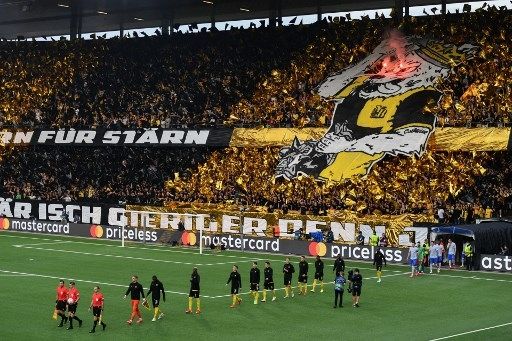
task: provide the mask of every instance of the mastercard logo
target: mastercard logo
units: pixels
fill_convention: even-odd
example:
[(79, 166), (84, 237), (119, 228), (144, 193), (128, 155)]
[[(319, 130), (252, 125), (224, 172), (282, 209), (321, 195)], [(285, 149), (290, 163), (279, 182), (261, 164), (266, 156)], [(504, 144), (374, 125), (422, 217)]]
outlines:
[(181, 239), (182, 244), (184, 245), (188, 245), (192, 246), (196, 244), (196, 236), (194, 233), (190, 232), (183, 232)]
[(309, 252), (311, 256), (325, 256), (326, 252), (327, 252), (327, 248), (325, 244), (321, 242), (311, 242), (309, 245)]
[(5, 229), (5, 230), (9, 229), (10, 225), (10, 221), (6, 218), (0, 218), (0, 229)]
[(103, 229), (100, 225), (91, 225), (90, 230), (90, 235), (94, 238), (100, 238), (102, 237), (104, 232)]

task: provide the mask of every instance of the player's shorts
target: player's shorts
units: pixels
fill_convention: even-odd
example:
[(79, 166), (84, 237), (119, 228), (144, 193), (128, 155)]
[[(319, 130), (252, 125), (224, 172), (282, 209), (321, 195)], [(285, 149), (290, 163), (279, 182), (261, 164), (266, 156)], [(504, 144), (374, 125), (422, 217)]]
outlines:
[(417, 259), (410, 259), (409, 263), (411, 267), (412, 266), (416, 266), (417, 264)]
[(448, 260), (451, 261), (455, 261), (455, 254), (448, 254)]
[(159, 305), (160, 299), (159, 297), (157, 298), (152, 298), (152, 304), (154, 308), (158, 307)]
[(69, 305), (68, 303), (68, 312), (70, 313), (74, 313), (72, 314), (76, 313), (77, 307), (77, 303), (76, 303)]
[(93, 307), (93, 316), (98, 317), (100, 317), (101, 313), (102, 312), (101, 307)]
[(376, 264), (376, 271), (382, 271), (382, 269), (383, 265), (381, 264)]
[(306, 276), (299, 276), (299, 282), (302, 283), (307, 283), (308, 279), (308, 278), (307, 274)]
[(437, 259), (437, 263), (440, 264), (442, 263), (442, 256), (438, 256)]
[(199, 298), (200, 294), (200, 291), (198, 290), (190, 290), (189, 295), (189, 297), (195, 298)]
[(324, 276), (323, 272), (321, 273), (315, 273), (315, 275), (314, 279), (321, 281), (323, 281), (323, 276)]
[(258, 291), (259, 289), (259, 284), (255, 283), (251, 283), (250, 286), (250, 290), (253, 291)]
[(267, 290), (274, 290), (274, 284), (273, 280), (272, 282), (269, 282), (265, 281), (264, 284), (264, 289)]
[(292, 277), (290, 276), (285, 276), (284, 279), (283, 284), (286, 286), (291, 285)]
[(352, 296), (360, 296), (361, 294), (361, 286), (353, 286), (352, 289)]
[(231, 287), (231, 294), (233, 295), (237, 295), (239, 292), (239, 288), (237, 287)]
[(65, 311), (66, 309), (67, 302), (64, 300), (60, 300), (58, 301), (57, 301), (56, 305), (56, 309), (58, 310)]
[(435, 258), (429, 258), (430, 264), (437, 264), (438, 262), (437, 257)]

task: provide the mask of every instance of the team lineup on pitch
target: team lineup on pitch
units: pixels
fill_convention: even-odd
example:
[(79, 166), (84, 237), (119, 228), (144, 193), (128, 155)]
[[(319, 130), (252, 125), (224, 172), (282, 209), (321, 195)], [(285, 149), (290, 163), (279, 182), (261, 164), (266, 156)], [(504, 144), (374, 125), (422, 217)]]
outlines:
[[(21, 233), (1, 233), (0, 239), (3, 249), (18, 254), (26, 253), (18, 268), (0, 268), (0, 278), (8, 285), (8, 281), (34, 282), (40, 288), (36, 303), (45, 317), (40, 320), (40, 325), (47, 325), (49, 335), (57, 335), (55, 331), (81, 336), (80, 325), (88, 326), (84, 332), (99, 329), (101, 334), (120, 335), (145, 332), (154, 333), (154, 328), (171, 328), (171, 332), (181, 333), (173, 327), (176, 323), (193, 326), (194, 333), (201, 333), (210, 320), (227, 325), (248, 318), (265, 321), (264, 316), (274, 310), (284, 320), (293, 306), (312, 309), (316, 314), (326, 320), (333, 318), (341, 323), (352, 320), (357, 321), (364, 316), (384, 311), (379, 302), (386, 302), (387, 311), (396, 309), (403, 304), (387, 298), (388, 293), (396, 291), (412, 299), (415, 293), (410, 291), (414, 287), (443, 285), (445, 281), (456, 281), (461, 288), (470, 283), (491, 286), (499, 285), (511, 286), (512, 278), (506, 275), (473, 273), (469, 275), (461, 271), (446, 271), (442, 268), (441, 273), (408, 278), (410, 273), (404, 266), (390, 265), (382, 269), (381, 284), (372, 263), (346, 261), (345, 274), (358, 267), (364, 279), (360, 308), (352, 308), (350, 304), (348, 309), (332, 309), (335, 298), (336, 278), (333, 268), (335, 260), (324, 259), (324, 272), (323, 289), (318, 277), (313, 294), (313, 278), (317, 276), (315, 264), (316, 259), (305, 259), (309, 266), (307, 286), (297, 281), (301, 273), (300, 256), (290, 256), (290, 263), (295, 269), (290, 286), (283, 286), (285, 279), (281, 269), (286, 263), (286, 256), (233, 252), (199, 255), (195, 249), (162, 247), (149, 245), (131, 245), (123, 248), (119, 244), (85, 240), (76, 238), (53, 238), (31, 237)], [(62, 279), (68, 285), (72, 280), (82, 295), (76, 310), (72, 307), (72, 319), (63, 322), (64, 328), (57, 328), (45, 321), (52, 321), (48, 303), (56, 294), (52, 287)], [(142, 294), (135, 308), (133, 304), (137, 297), (131, 297), (133, 291), (128, 292), (128, 298), (123, 300), (132, 274), (139, 275), (138, 282), (144, 285), (143, 292), (150, 310), (137, 308), (143, 301)], [(95, 287), (99, 287), (105, 298), (105, 308), (94, 316), (94, 308), (88, 311), (90, 299)], [(166, 300), (160, 295), (157, 308), (152, 294), (147, 295), (154, 274), (165, 288)], [(53, 257), (58, 262), (67, 260), (70, 256), (82, 266), (65, 271), (54, 264), (42, 265)], [(241, 288), (225, 285), (233, 270), (233, 265), (238, 265)], [(265, 278), (266, 260), (274, 270), (274, 291)], [(493, 319), (481, 328), (487, 328), (503, 324), (490, 330), (506, 330), (509, 326), (507, 321), (496, 321), (501, 323), (492, 323)], [(256, 268), (261, 271), (260, 286), (251, 285), (251, 270)], [(191, 286), (195, 267), (200, 278), (199, 288)], [(344, 287), (344, 302), (350, 301), (348, 280)], [(472, 328), (464, 328), (444, 335), (466, 332)], [(61, 331), (69, 326), (73, 323), (74, 331)], [(136, 326), (126, 327), (128, 321)], [(288, 311), (284, 316), (278, 311)], [(190, 319), (185, 312), (196, 318)], [(107, 328), (101, 323), (109, 323)], [(233, 289), (239, 289), (235, 295)]]

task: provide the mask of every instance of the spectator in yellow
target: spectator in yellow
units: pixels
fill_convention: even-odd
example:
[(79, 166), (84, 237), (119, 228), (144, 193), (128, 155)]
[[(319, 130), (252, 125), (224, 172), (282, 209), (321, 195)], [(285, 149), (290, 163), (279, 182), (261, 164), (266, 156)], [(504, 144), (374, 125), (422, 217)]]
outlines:
[(373, 234), (370, 236), (369, 241), (370, 246), (377, 246), (379, 242), (379, 238), (376, 233), (376, 231), (373, 231)]

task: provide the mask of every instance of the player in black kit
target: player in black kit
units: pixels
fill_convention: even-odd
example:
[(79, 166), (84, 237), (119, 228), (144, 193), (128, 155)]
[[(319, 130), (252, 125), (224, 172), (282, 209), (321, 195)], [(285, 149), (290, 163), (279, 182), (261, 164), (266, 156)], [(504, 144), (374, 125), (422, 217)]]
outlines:
[(291, 295), (292, 299), (294, 297), (294, 293), (292, 287), (291, 289), (292, 276), (295, 271), (294, 267), (290, 262), (288, 256), (285, 260), (285, 264), (283, 266), (284, 282), (284, 286), (285, 294), (284, 298), (288, 298), (291, 290)]
[(299, 266), (298, 287), (299, 291), (299, 295), (306, 295), (307, 291), (307, 283), (308, 277), (307, 279), (308, 274), (309, 266), (304, 256), (301, 256), (300, 259)]
[(152, 302), (154, 310), (154, 316), (152, 320), (154, 323), (157, 319), (161, 319), (164, 315), (165, 314), (161, 311), (159, 307), (160, 303), (160, 293), (162, 293), (162, 298), (165, 303), (165, 294), (164, 287), (161, 281), (159, 280), (158, 279), (156, 275), (152, 275), (152, 281), (150, 285), (150, 288), (146, 296), (152, 295)]
[(190, 289), (188, 301), (188, 308), (186, 311), (187, 315), (192, 313), (193, 298), (197, 299), (196, 300), (196, 314), (200, 314), (201, 313), (200, 306), (200, 277), (198, 273), (198, 270), (195, 266), (191, 275), (190, 282)]
[(229, 308), (235, 308), (237, 304), (241, 304), (242, 300), (239, 296), (239, 291), (241, 288), (241, 277), (238, 271), (238, 266), (233, 264), (232, 271), (226, 284), (227, 286), (230, 282), (231, 284), (231, 289), (232, 303)]
[(250, 290), (254, 300), (254, 304), (258, 304), (259, 294), (260, 275), (260, 271), (258, 267), (257, 262), (253, 262), (252, 269), (251, 267), (250, 274)]
[(324, 263), (321, 259), (320, 256), (316, 256), (315, 267), (315, 274), (314, 281), (312, 287), (311, 292), (315, 292), (315, 288), (318, 282), (320, 285), (320, 290), (321, 294), (324, 290), (323, 289)]
[(381, 282), (382, 270), (383, 263), (385, 266), (386, 264), (387, 266), (385, 257), (380, 248), (376, 251), (376, 252), (374, 256), (373, 264), (376, 268), (378, 281), (377, 279), (378, 284), (379, 283)]
[(276, 301), (275, 289), (273, 277), (273, 270), (271, 266), (270, 267), (270, 262), (266, 261), (265, 263), (264, 276), (264, 283), (263, 298), (260, 302), (266, 302), (266, 298), (267, 290), (271, 290), (273, 295), (272, 301)]

